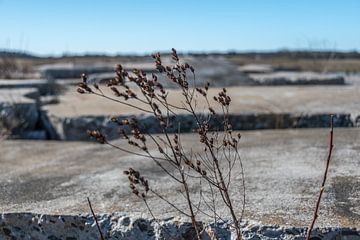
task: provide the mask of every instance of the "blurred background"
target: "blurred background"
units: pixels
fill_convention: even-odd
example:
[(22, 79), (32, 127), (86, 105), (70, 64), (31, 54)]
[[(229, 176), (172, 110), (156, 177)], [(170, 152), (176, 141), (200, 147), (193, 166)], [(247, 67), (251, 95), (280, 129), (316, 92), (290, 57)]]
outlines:
[[(81, 140), (84, 136), (66, 136), (74, 126), (63, 120), (69, 118), (76, 121), (83, 116), (95, 116), (91, 124), (104, 125), (96, 122), (96, 117), (104, 117), (111, 114), (128, 114), (128, 112), (114, 112), (112, 107), (104, 107), (101, 101), (87, 102), (79, 101), (79, 96), (73, 92), (82, 72), (88, 74), (90, 82), (103, 84), (115, 76), (113, 72), (115, 64), (120, 63), (127, 69), (140, 68), (149, 73), (155, 72), (150, 53), (161, 52), (165, 62), (170, 62), (168, 53), (172, 47), (176, 48), (183, 59), (195, 67), (199, 87), (209, 81), (212, 87), (244, 87), (237, 90), (250, 95), (240, 97), (233, 113), (279, 114), (318, 115), (333, 112), (347, 114), (341, 126), (358, 126), (356, 103), (360, 80), (360, 31), (356, 30), (360, 19), (360, 5), (359, 1), (266, 1), (177, 1), (70, 1), (39, 1), (0, 0), (0, 104), (2, 133), (13, 138)], [(239, 126), (239, 129), (286, 128), (295, 124), (282, 125)], [(164, 86), (170, 89), (175, 86), (162, 79)], [(321, 127), (322, 123), (309, 124), (309, 126)], [(329, 100), (325, 92), (332, 92)], [(305, 88), (311, 86), (318, 88)]]

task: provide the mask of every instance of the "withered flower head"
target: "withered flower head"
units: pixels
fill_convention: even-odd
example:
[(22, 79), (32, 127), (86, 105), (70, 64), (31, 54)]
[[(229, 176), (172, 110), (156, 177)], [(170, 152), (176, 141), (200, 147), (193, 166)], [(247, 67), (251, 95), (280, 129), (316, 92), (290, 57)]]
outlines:
[(86, 83), (87, 79), (87, 76), (84, 72), (82, 75), (81, 73), (81, 78), (83, 83)]
[(81, 88), (77, 88), (77, 92), (81, 94), (84, 94), (86, 92)]
[(123, 69), (123, 68), (121, 64), (117, 64), (115, 67), (115, 71), (117, 72), (121, 72)]

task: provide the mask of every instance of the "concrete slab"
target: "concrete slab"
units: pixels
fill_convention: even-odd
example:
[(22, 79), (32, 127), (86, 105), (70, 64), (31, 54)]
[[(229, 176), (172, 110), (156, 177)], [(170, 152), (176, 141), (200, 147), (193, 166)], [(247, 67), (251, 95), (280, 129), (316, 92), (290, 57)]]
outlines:
[(342, 75), (333, 73), (326, 73), (304, 72), (280, 71), (279, 72), (269, 73), (250, 74), (249, 77), (253, 80), (260, 85), (344, 85), (345, 83), (344, 77)]
[(263, 64), (247, 64), (238, 67), (238, 70), (247, 74), (256, 73), (269, 73), (274, 71), (273, 67), (271, 65)]
[[(327, 127), (329, 122), (329, 114), (335, 114), (335, 126), (342, 127), (360, 126), (360, 86), (325, 87), (310, 87), (228, 87), (228, 92), (232, 99), (232, 105), (230, 109), (230, 121), (235, 130), (276, 129), (290, 128)], [(137, 116), (142, 127), (153, 133), (159, 133), (161, 130), (154, 117), (149, 114), (143, 114), (139, 110), (93, 95), (75, 93), (75, 87), (70, 87), (66, 93), (59, 98), (59, 104), (44, 106), (48, 113), (50, 121), (57, 133), (58, 139), (67, 140), (88, 140), (87, 129), (100, 129), (111, 139), (118, 138), (117, 126), (110, 122), (111, 117), (115, 116), (121, 118)], [(196, 124), (188, 112), (175, 110), (178, 115), (177, 121), (181, 124), (182, 132), (192, 132)], [(182, 96), (180, 91), (170, 90), (168, 100), (173, 105), (182, 106), (181, 100)], [(201, 96), (197, 102), (197, 112), (208, 114), (207, 105)], [(222, 89), (212, 88), (209, 92), (210, 103), (213, 97)], [(148, 108), (144, 104), (135, 100), (130, 100), (127, 102), (143, 108)], [(218, 104), (214, 104), (215, 111), (221, 116), (222, 112)], [(102, 90), (109, 96), (114, 96), (106, 87)], [(175, 121), (173, 131), (178, 132), (177, 125)]]
[[(181, 207), (184, 203), (177, 193), (181, 189), (151, 161), (124, 153), (106, 146), (93, 143), (65, 142), (45, 141), (41, 142), (25, 141), (1, 141), (0, 146), (0, 212), (32, 212), (46, 214), (68, 214), (89, 213), (86, 197), (90, 197), (97, 212), (126, 212), (136, 216), (148, 216), (146, 209), (141, 201), (129, 193), (127, 180), (122, 171), (132, 167), (142, 172), (150, 181), (150, 185)], [(313, 208), (315, 203), (323, 170), (325, 157), (327, 153), (328, 133), (327, 129), (312, 129), (308, 130), (282, 130), (250, 131), (244, 132), (240, 149), (246, 172), (247, 202), (245, 218), (260, 221), (264, 223), (300, 226), (308, 226), (311, 220)], [(345, 129), (335, 129), (335, 147), (325, 192), (321, 206), (317, 226), (325, 226), (360, 227), (360, 158), (360, 129), (349, 128)], [(149, 202), (156, 216), (163, 218), (176, 215), (172, 209), (155, 197), (151, 197)], [(192, 148), (197, 152), (201, 150), (194, 135), (186, 134), (182, 137), (185, 147)], [(195, 198), (198, 194), (199, 186), (194, 185), (192, 189)], [(126, 146), (122, 140), (117, 140), (115, 144)]]
[(0, 87), (0, 103), (5, 103), (18, 104), (25, 103), (23, 104), (30, 103), (34, 103), (35, 101), (36, 100), (26, 97), (28, 95), (38, 95), (38, 90), (35, 88), (18, 88), (20, 89), (7, 88), (1, 89)]
[(15, 137), (32, 137), (37, 136), (41, 137), (42, 133), (35, 131), (39, 121), (40, 116), (38, 104), (36, 100), (25, 97), (30, 95), (35, 96), (39, 95), (37, 89), (31, 88), (24, 88), (22, 89), (0, 89), (0, 140), (4, 136), (11, 135)]
[[(231, 113), (296, 113), (300, 114), (323, 113), (347, 113), (356, 116), (360, 115), (360, 86), (261, 86), (257, 87), (231, 87), (227, 88), (228, 94), (232, 99)], [(65, 117), (92, 116), (122, 115), (139, 114), (138, 110), (104, 99), (90, 95), (76, 93), (76, 87), (71, 86), (63, 95), (59, 96), (59, 104), (45, 106), (44, 109), (48, 111), (50, 115)], [(182, 96), (180, 91), (174, 90), (169, 90), (169, 102), (178, 105)], [(209, 94), (210, 98), (216, 95), (222, 89), (218, 88), (209, 88)], [(203, 111), (205, 107), (201, 98), (198, 100), (199, 111)], [(103, 91), (109, 96), (113, 96), (112, 92), (108, 91), (108, 88), (102, 87)], [(143, 106), (143, 104), (134, 101), (137, 106)], [(130, 104), (133, 100), (129, 100)]]

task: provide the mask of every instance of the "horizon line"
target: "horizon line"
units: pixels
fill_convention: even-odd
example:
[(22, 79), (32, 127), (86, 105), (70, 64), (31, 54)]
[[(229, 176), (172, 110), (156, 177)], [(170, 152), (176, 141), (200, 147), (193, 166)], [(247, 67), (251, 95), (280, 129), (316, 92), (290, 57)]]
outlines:
[[(321, 52), (328, 53), (326, 52), (339, 53), (360, 53), (360, 49), (342, 49), (320, 48), (290, 48), (282, 47), (284, 48), (264, 49), (253, 49), (241, 50), (237, 49), (219, 50), (213, 49), (215, 50), (177, 50), (178, 53), (182, 55), (211, 54), (254, 54), (258, 53), (261, 54), (271, 53), (292, 52)], [(70, 52), (65, 51), (61, 53), (36, 53), (36, 52), (19, 49), (4, 48), (0, 48), (0, 52), (5, 53), (24, 54), (29, 55), (35, 57), (60, 57), (83, 56), (106, 56), (110, 57), (123, 56), (147, 56), (158, 52), (163, 54), (167, 54), (171, 52), (171, 49), (167, 50), (159, 50), (139, 52), (129, 51), (117, 51), (112, 53), (108, 51), (84, 51), (78, 52), (74, 51)]]

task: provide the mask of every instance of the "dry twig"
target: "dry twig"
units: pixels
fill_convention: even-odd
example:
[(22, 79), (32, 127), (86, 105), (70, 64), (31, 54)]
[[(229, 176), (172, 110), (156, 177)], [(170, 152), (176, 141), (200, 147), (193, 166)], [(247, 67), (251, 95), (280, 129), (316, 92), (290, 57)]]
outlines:
[(87, 197), (88, 204), (90, 209), (95, 222), (99, 233), (100, 234), (100, 238), (101, 240), (105, 240), (105, 238), (104, 238), (99, 224), (95, 214), (92, 207), (89, 197)]
[(325, 189), (325, 185), (327, 177), (328, 171), (329, 166), (333, 148), (333, 115), (331, 115), (330, 137), (329, 148), (325, 167), (324, 171), (323, 178), (320, 189), (320, 191), (316, 204), (314, 212), (312, 221), (307, 233), (306, 240), (310, 240), (311, 233), (318, 217), (318, 211), (319, 209), (322, 196), (323, 193)]

